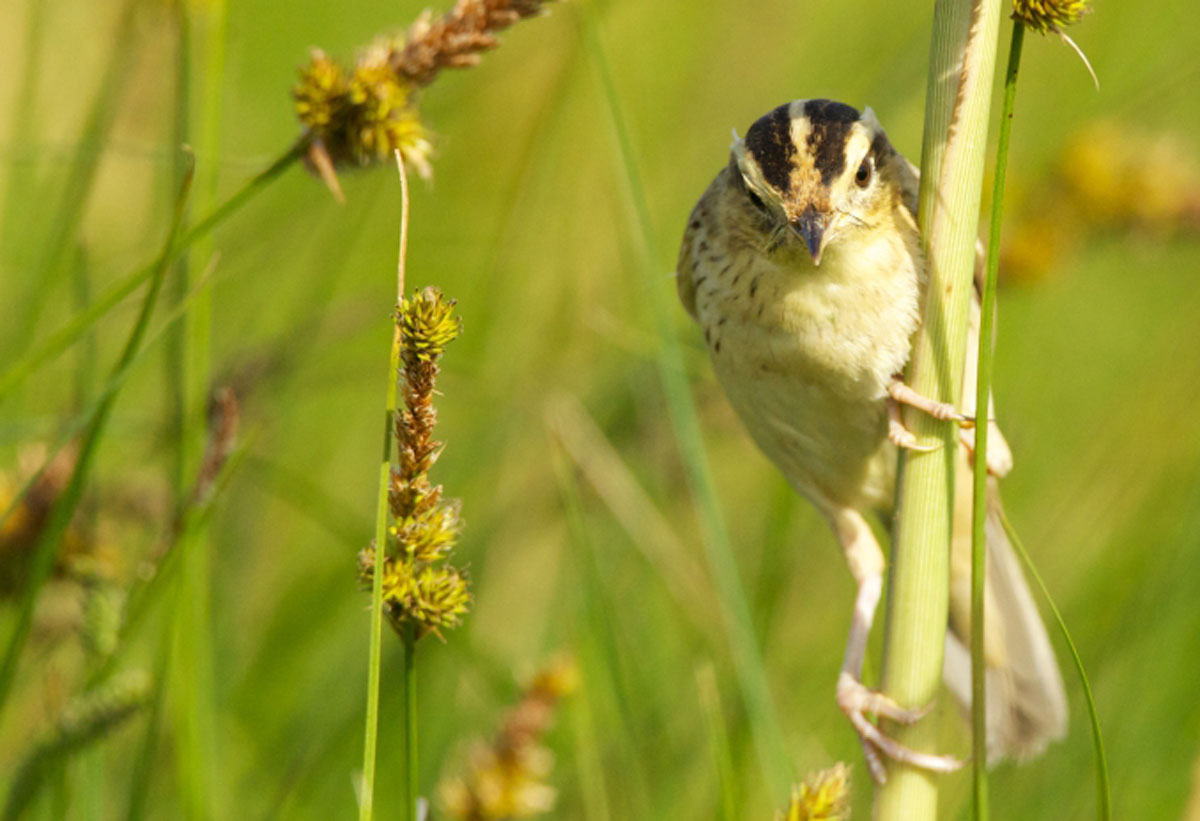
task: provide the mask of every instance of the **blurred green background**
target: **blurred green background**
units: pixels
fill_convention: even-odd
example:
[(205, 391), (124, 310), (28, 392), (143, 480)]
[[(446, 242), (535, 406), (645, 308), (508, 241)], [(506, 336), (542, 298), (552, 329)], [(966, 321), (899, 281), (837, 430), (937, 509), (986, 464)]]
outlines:
[[(476, 602), (463, 627), (420, 645), (421, 789), (464, 767), (464, 741), (490, 735), (531, 674), (559, 651), (575, 656), (581, 687), (564, 702), (551, 735), (558, 818), (716, 818), (722, 789), (702, 683), (714, 671), (741, 817), (766, 819), (787, 797), (769, 790), (753, 749), (690, 493), (662, 398), (651, 300), (674, 300), (671, 272), (687, 212), (725, 160), (731, 132), (792, 97), (829, 97), (873, 108), (899, 150), (918, 160), (932, 4), (578, 0), (512, 28), (476, 69), (446, 73), (421, 97), (422, 118), (436, 135), (435, 182), (414, 184), (409, 286), (436, 284), (458, 301), (466, 330), (444, 359), (439, 435), (448, 445), (432, 476), (461, 501), (468, 526), (456, 555), (472, 575)], [(1013, 225), (1062, 240), (1023, 276), (1003, 274), (996, 396), (1018, 466), (1003, 485), (1007, 509), (1064, 613), (1090, 672), (1108, 745), (1117, 818), (1185, 818), (1200, 769), (1200, 606), (1200, 245), (1195, 158), (1200, 145), (1200, 13), (1174, 0), (1153, 6), (1104, 2), (1072, 32), (1102, 80), (1097, 94), (1077, 57), (1054, 37), (1027, 40), (1010, 167)], [(342, 175), (347, 204), (337, 205), (319, 181), (294, 168), (215, 233), (211, 322), (213, 382), (238, 388), (246, 453), (215, 500), (199, 633), (212, 648), (210, 810), (219, 818), (352, 818), (353, 777), (361, 765), (369, 599), (356, 582), (356, 552), (371, 539), (394, 280), (400, 187), (385, 166)], [(145, 2), (128, 37), (116, 38), (117, 2), (7, 0), (0, 8), (1, 369), (64, 324), (79, 308), (78, 283), (96, 294), (157, 252), (167, 227), (174, 186), (175, 15), (167, 3)], [(695, 328), (672, 306), (788, 755), (797, 776), (844, 759), (853, 766), (856, 817), (866, 817), (871, 793), (855, 737), (832, 699), (854, 588), (828, 529), (753, 447), (719, 393)], [(217, 172), (224, 197), (298, 136), (289, 90), (311, 46), (348, 60), (377, 34), (402, 30), (421, 3), (230, 2), (218, 151), (197, 154), (199, 174)], [(157, 335), (126, 383), (99, 452), (88, 501), (123, 580), (170, 527), (171, 468), (163, 335)], [(1146, 184), (1183, 192), (1184, 211), (1168, 219), (1061, 217), (1054, 195), (1088, 128), (1103, 120), (1135, 134), (1173, 135)], [(96, 326), (90, 341), (40, 369), (0, 404), (0, 467), (15, 477), (21, 448), (52, 439), (105, 380), (139, 307), (131, 297)], [(82, 682), (76, 590), (62, 581), (47, 588), (0, 729), (0, 773), (9, 773)], [(992, 789), (996, 818), (1075, 819), (1093, 812), (1092, 751), (1078, 682), (1064, 667), (1072, 704), (1070, 737), (1033, 763), (998, 767)], [(70, 763), (35, 807), (41, 817), (122, 818), (147, 719), (143, 714)], [(579, 34), (581, 8), (592, 10), (615, 75), (651, 211), (654, 266), (641, 266), (637, 225), (606, 102)], [(148, 782), (148, 817), (182, 817), (191, 761), (180, 753), (189, 687), (174, 664), (167, 684)], [(394, 818), (401, 800), (401, 644), (386, 632), (377, 807)], [(100, 161), (62, 276), (31, 282), (60, 210), (69, 167), (88, 155)], [(101, 72), (116, 49), (135, 61), (111, 130), (98, 144), (81, 138)], [(119, 666), (157, 671), (174, 598), (157, 601)], [(966, 727), (946, 698), (937, 708), (946, 750), (966, 753)], [(946, 778), (943, 816), (966, 817), (969, 775)], [(15, 339), (33, 300), (45, 305), (28, 335)], [(16, 603), (0, 602), (0, 636), (12, 630)]]

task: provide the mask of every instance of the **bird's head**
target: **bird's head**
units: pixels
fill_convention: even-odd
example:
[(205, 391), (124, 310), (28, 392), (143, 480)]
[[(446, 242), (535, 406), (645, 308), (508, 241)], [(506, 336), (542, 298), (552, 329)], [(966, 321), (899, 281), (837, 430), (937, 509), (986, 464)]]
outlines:
[(732, 176), (751, 207), (767, 215), (779, 230), (778, 237), (803, 243), (815, 265), (819, 265), (825, 249), (860, 231), (869, 230), (894, 203), (899, 179), (894, 166), (904, 162), (893, 149), (870, 108), (861, 112), (847, 105), (824, 99), (811, 99), (782, 104), (755, 121), (743, 139), (736, 136), (731, 149)]

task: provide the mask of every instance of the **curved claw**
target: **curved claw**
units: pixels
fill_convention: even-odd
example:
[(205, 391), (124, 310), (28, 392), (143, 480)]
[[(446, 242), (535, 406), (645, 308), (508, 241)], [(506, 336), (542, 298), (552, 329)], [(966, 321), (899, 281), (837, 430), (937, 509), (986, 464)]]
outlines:
[(847, 673), (842, 673), (838, 679), (837, 700), (839, 707), (849, 719), (859, 736), (870, 773), (877, 783), (886, 782), (887, 774), (881, 756), (912, 766), (940, 773), (954, 772), (964, 766), (964, 762), (953, 757), (920, 752), (900, 744), (886, 735), (874, 724), (867, 720), (865, 713), (874, 713), (902, 724), (912, 724), (928, 713), (933, 705), (917, 710), (903, 708), (893, 700), (879, 692), (870, 690)]
[(894, 419), (889, 421), (888, 430), (888, 439), (898, 447), (917, 452), (931, 452), (940, 449), (940, 443), (925, 445), (920, 444), (916, 436), (899, 421)]

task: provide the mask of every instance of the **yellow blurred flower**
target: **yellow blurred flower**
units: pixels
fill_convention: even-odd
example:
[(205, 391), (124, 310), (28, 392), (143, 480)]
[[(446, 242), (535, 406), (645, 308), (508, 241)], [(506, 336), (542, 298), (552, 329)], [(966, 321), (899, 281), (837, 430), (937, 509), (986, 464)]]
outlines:
[(787, 810), (776, 814), (776, 821), (846, 821), (849, 817), (849, 771), (844, 763), (839, 762), (832, 768), (812, 774), (802, 783), (794, 786)]
[(553, 767), (553, 755), (538, 742), (549, 726), (558, 700), (574, 690), (578, 682), (578, 670), (570, 659), (560, 659), (537, 674), (519, 701), (508, 714), (500, 731), (491, 744), (476, 742), (472, 745), (465, 773), (443, 779), (438, 788), (440, 803), (448, 816), (459, 821), (489, 821), (493, 819), (524, 818), (548, 813), (554, 809), (557, 793), (546, 781)]

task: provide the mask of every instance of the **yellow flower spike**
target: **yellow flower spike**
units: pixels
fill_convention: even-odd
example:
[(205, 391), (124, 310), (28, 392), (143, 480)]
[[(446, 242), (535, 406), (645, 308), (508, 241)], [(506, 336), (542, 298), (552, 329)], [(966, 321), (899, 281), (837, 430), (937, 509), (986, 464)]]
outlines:
[(1061, 28), (1077, 22), (1089, 10), (1087, 0), (1014, 0), (1012, 17), (1039, 33), (1056, 32)]
[(776, 821), (846, 821), (849, 817), (849, 771), (844, 763), (839, 762), (832, 768), (809, 775), (802, 784), (794, 786), (788, 808), (785, 812), (776, 814)]
[(471, 602), (467, 579), (461, 571), (448, 564), (425, 566), (417, 578), (409, 609), (410, 617), (427, 630), (457, 626)]
[(398, 312), (403, 335), (406, 360), (410, 357), (422, 362), (432, 362), (441, 356), (447, 344), (462, 333), (462, 319), (452, 313), (457, 301), (445, 298), (439, 289), (431, 287), (413, 293), (413, 297), (402, 302)]

